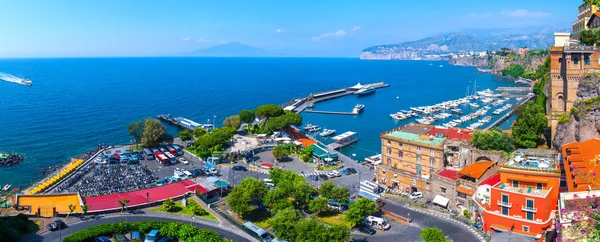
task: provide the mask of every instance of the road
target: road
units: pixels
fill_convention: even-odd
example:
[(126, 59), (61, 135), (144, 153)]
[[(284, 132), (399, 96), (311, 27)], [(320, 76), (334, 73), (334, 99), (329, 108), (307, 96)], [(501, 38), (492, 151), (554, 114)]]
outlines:
[(449, 220), (445, 218), (438, 217), (431, 215), (408, 209), (398, 204), (393, 203), (388, 201), (383, 201), (386, 203), (383, 207), (384, 210), (391, 212), (404, 217), (407, 217), (409, 211), (410, 213), (410, 217), (412, 220), (411, 226), (416, 226), (422, 229), (430, 227), (435, 227), (443, 231), (448, 237), (454, 241), (480, 241), (480, 239), (471, 231), (465, 227), (455, 222)]
[[(154, 216), (148, 216), (131, 215), (127, 216), (123, 216), (103, 218), (96, 220), (92, 220), (85, 222), (73, 224), (64, 230), (44, 233), (33, 238), (29, 238), (25, 241), (59, 242), (66, 237), (80, 230), (99, 225), (113, 223), (118, 223), (127, 219), (127, 222), (140, 222), (154, 220), (168, 222), (175, 222), (190, 223), (190, 220), (183, 220), (179, 219)], [(214, 226), (202, 223), (194, 222), (193, 225), (199, 228), (207, 228), (219, 233), (223, 237), (235, 241), (250, 241), (248, 239), (230, 231)]]

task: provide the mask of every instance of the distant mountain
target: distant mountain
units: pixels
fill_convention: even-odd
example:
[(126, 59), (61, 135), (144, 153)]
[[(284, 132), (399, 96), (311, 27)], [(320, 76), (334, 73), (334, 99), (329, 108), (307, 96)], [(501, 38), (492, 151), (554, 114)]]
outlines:
[(190, 56), (195, 56), (218, 57), (259, 57), (270, 56), (270, 53), (264, 50), (259, 48), (246, 45), (236, 42), (231, 42), (229, 43), (223, 44), (215, 46), (186, 53), (183, 55)]
[(553, 33), (558, 30), (543, 26), (545, 27), (534, 27), (503, 29), (463, 29), (456, 32), (438, 34), (434, 36), (414, 41), (402, 42), (395, 44), (388, 44), (372, 46), (364, 49), (361, 55), (361, 59), (444, 59), (442, 55), (452, 53), (480, 52), (490, 50), (497, 50), (503, 47), (515, 49), (522, 47), (527, 47), (530, 49), (547, 49), (553, 43)]

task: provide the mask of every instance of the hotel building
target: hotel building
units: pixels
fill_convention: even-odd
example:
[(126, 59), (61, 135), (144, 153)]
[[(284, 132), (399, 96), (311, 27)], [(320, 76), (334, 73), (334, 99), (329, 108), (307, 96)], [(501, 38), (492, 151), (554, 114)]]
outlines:
[(588, 22), (592, 16), (592, 15), (598, 11), (598, 7), (595, 5), (584, 4), (586, 3), (580, 5), (578, 9), (579, 10), (578, 19), (572, 23), (572, 34), (574, 39), (578, 39), (579, 37), (579, 33), (580, 31), (588, 29), (587, 24), (588, 26)]

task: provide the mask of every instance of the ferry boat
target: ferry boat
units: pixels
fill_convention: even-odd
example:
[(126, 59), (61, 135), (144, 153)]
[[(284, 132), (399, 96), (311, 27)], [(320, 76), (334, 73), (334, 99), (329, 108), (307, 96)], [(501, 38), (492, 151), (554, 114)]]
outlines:
[(10, 184), (6, 184), (2, 189), (4, 191), (6, 191), (10, 189), (11, 185)]
[(329, 129), (324, 129), (319, 135), (322, 137), (324, 137), (332, 135), (335, 133), (335, 130)]
[(363, 111), (364, 107), (365, 106), (361, 104), (357, 104), (353, 109), (352, 112), (355, 113), (359, 113)]
[(30, 86), (32, 85), (32, 81), (29, 79), (20, 79), (18, 83), (22, 85)]
[(360, 96), (371, 94), (375, 92), (376, 90), (376, 89), (370, 86), (368, 86), (363, 88), (362, 88), (355, 92), (355, 94), (359, 95)]

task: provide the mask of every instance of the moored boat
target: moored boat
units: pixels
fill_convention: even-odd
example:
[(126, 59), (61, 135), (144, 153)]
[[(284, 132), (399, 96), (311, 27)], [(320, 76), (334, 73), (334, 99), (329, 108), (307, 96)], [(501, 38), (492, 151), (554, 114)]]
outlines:
[(355, 94), (359, 95), (360, 96), (371, 94), (375, 92), (376, 90), (376, 89), (370, 86), (368, 86), (363, 88), (362, 88), (355, 92)]
[(332, 135), (335, 133), (335, 130), (329, 129), (324, 129), (319, 135), (322, 137), (324, 137)]

